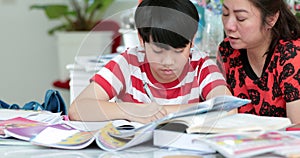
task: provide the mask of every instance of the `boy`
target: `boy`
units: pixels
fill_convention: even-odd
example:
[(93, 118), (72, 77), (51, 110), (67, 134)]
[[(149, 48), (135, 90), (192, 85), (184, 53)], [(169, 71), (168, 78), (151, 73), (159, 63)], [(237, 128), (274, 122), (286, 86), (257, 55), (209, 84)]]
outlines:
[[(219, 95), (230, 94), (223, 76), (213, 61), (203, 52), (196, 52), (190, 51), (193, 46), (193, 40), (198, 27), (199, 18), (198, 13), (194, 5), (188, 0), (143, 0), (139, 5), (135, 14), (135, 21), (139, 36), (141, 47), (133, 48), (127, 50), (123, 53), (112, 60), (93, 77), (90, 84), (74, 101), (70, 107), (69, 112), (69, 116), (71, 120), (93, 121), (104, 121), (114, 119), (124, 119), (144, 123), (150, 122), (169, 114), (196, 104), (202, 101)], [(117, 102), (109, 102), (112, 98), (116, 98)]]

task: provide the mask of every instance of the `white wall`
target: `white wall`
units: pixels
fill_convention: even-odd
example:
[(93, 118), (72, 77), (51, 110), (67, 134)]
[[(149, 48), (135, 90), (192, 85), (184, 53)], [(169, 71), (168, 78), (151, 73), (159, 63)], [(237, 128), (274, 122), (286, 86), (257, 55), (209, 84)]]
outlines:
[[(29, 10), (29, 6), (33, 4), (40, 4), (49, 2), (66, 1), (62, 0), (0, 0), (0, 99), (11, 104), (16, 103), (20, 105), (24, 105), (27, 102), (34, 100), (40, 102), (44, 102), (44, 95), (47, 89), (52, 88), (52, 82), (59, 78), (57, 56), (56, 52), (55, 37), (47, 35), (47, 30), (58, 23), (47, 19), (43, 12), (39, 10)], [(137, 0), (116, 0), (106, 13), (106, 17), (111, 19), (120, 20), (119, 18), (120, 12), (137, 5)], [(67, 104), (69, 101), (69, 92), (65, 90), (57, 89), (61, 91)]]

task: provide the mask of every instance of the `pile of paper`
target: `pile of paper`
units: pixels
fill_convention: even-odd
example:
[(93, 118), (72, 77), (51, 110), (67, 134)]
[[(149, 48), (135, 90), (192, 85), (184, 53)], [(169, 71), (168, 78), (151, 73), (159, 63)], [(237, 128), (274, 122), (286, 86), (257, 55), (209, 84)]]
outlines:
[(27, 118), (28, 119), (37, 121), (46, 123), (53, 124), (61, 122), (63, 119), (61, 115), (61, 113), (54, 113), (47, 111), (42, 111), (24, 110), (20, 110), (4, 109), (0, 109), (0, 120), (6, 120), (14, 118), (19, 117)]

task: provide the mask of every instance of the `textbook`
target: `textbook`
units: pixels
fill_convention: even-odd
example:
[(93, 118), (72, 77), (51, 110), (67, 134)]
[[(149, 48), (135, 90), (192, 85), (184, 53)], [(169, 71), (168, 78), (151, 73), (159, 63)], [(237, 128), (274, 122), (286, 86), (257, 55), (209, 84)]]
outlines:
[[(242, 113), (234, 114), (218, 113), (212, 112), (194, 118), (191, 124), (183, 124), (169, 123), (161, 128), (158, 128), (154, 130), (153, 142), (155, 146), (167, 148), (172, 148), (192, 150), (200, 151), (205, 152), (213, 152), (214, 150), (206, 144), (198, 141), (193, 141), (197, 138), (201, 137), (205, 138), (207, 135), (217, 133), (227, 133), (250, 132), (261, 132), (268, 131), (279, 130), (291, 125), (291, 121), (287, 118), (275, 117), (259, 116), (250, 114), (246, 114)], [(200, 117), (205, 117), (205, 119), (203, 118)]]
[(185, 132), (187, 127), (186, 124), (178, 123), (170, 123), (165, 125), (160, 128), (154, 130), (153, 137), (153, 145), (162, 148), (166, 148), (171, 150), (174, 149), (179, 150), (177, 149), (183, 150), (196, 151), (201, 153), (202, 154), (207, 154), (214, 153), (217, 151), (205, 143), (193, 140), (196, 140), (201, 136), (205, 137), (207, 135), (197, 134), (188, 134)]
[[(251, 101), (247, 99), (243, 99), (232, 96), (219, 96), (200, 103), (194, 106), (178, 112), (176, 113), (172, 113), (162, 118), (150, 123), (143, 125), (138, 126), (132, 122), (124, 121), (124, 123), (117, 126), (113, 124), (113, 121), (109, 122), (101, 129), (92, 131), (70, 130), (59, 129), (51, 127), (46, 128), (33, 138), (30, 140), (33, 144), (55, 148), (68, 149), (80, 149), (86, 147), (95, 141), (98, 146), (102, 149), (108, 151), (115, 151), (122, 150), (150, 141), (153, 137), (153, 131), (159, 126), (175, 120), (179, 121), (181, 117), (184, 118), (190, 116), (196, 116), (205, 114), (213, 112), (220, 112), (229, 111), (236, 108), (246, 104)], [(118, 138), (111, 135), (116, 134), (120, 134), (128, 132), (133, 133), (133, 135), (129, 137), (123, 138)], [(120, 127), (133, 127), (133, 129), (126, 129), (120, 130)]]
[(236, 132), (263, 131), (278, 130), (282, 130), (292, 125), (292, 124), (289, 118), (280, 117), (260, 116), (251, 114), (243, 113), (236, 113), (238, 114), (228, 115), (219, 119), (217, 119), (210, 121), (204, 122), (204, 124), (200, 124), (188, 127), (186, 130), (187, 133), (223, 133)]
[(284, 132), (274, 131), (270, 131), (268, 132), (257, 132), (237, 133), (213, 135), (208, 136), (204, 139), (199, 138), (198, 141), (205, 142), (210, 146), (215, 149), (221, 154), (226, 157), (235, 158), (253, 157), (259, 155), (270, 152), (273, 152), (279, 149), (282, 149), (289, 146), (300, 146), (300, 141), (299, 137), (295, 137)]

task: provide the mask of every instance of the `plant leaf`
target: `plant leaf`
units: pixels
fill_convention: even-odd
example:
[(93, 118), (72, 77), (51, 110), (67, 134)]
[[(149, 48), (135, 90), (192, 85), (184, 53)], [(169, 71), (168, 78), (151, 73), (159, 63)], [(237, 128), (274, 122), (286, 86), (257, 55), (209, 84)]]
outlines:
[(63, 24), (64, 25), (60, 25), (52, 28), (53, 29), (48, 30), (48, 34), (51, 35), (55, 34), (53, 33), (60, 30), (65, 31), (67, 27), (67, 25)]
[(29, 8), (32, 9), (40, 9), (44, 10), (45, 13), (49, 19), (56, 19), (60, 18), (68, 13), (68, 6), (64, 5), (53, 5), (50, 4), (46, 5), (33, 5)]
[(92, 4), (88, 7), (87, 12), (88, 13), (90, 13), (98, 9), (99, 9), (98, 11), (103, 13), (111, 4), (114, 0), (94, 0)]

